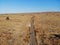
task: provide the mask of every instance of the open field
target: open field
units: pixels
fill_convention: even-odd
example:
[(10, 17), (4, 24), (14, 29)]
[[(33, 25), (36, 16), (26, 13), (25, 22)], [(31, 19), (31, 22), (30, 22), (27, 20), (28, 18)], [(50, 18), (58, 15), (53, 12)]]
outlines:
[[(60, 12), (44, 12), (44, 13), (26, 13), (26, 14), (0, 14), (0, 45), (30, 45), (30, 25), (31, 25), (31, 18), (34, 17), (34, 32), (35, 32), (36, 40), (37, 40), (37, 45), (42, 45), (43, 42), (43, 45), (53, 45), (54, 44), (54, 45), (60, 45)], [(56, 37), (52, 39), (52, 38), (50, 38), (52, 34), (53, 35), (52, 37), (56, 34), (57, 35), (58, 35), (57, 38)], [(54, 34), (54, 35), (53, 35)], [(59, 37), (59, 38), (58, 37)]]

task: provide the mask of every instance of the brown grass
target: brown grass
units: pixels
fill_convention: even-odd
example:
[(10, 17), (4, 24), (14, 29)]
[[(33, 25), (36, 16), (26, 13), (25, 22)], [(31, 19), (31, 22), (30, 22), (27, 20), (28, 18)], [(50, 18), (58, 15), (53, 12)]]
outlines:
[[(48, 39), (51, 33), (52, 34), (60, 34), (60, 11), (59, 13), (57, 12), (49, 12), (47, 13), (37, 13), (23, 14), (7, 14), (3, 15), (5, 14), (2, 15), (1, 13), (0, 18), (0, 45), (29, 45), (29, 38), (30, 40), (29, 33), (29, 24), (31, 23), (30, 20), (31, 22), (31, 17), (34, 16), (34, 23), (36, 34), (36, 36), (38, 44), (39, 45), (41, 44), (41, 38), (42, 36), (40, 35), (43, 35), (43, 31), (46, 37), (46, 40), (45, 38), (44, 43), (48, 44), (49, 45), (53, 45), (51, 44), (50, 44), (49, 39)], [(9, 17), (9, 20), (7, 20), (7, 17)], [(59, 43), (60, 43), (60, 42), (59, 41)]]

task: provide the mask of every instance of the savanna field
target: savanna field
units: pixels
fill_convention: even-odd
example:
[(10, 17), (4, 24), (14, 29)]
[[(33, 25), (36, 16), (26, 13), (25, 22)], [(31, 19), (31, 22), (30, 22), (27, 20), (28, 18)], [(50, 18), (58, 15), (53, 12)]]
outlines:
[(46, 45), (60, 45), (60, 12), (45, 12), (41, 13), (30, 13), (16, 14), (0, 14), (0, 45), (30, 45), (30, 28), (31, 22), (31, 18), (34, 17), (34, 30), (36, 39), (37, 45), (43, 45), (41, 44)]

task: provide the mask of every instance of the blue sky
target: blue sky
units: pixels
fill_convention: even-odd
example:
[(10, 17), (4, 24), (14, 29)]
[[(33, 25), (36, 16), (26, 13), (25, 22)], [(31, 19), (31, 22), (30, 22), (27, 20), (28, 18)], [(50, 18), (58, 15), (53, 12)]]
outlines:
[(39, 12), (52, 11), (59, 11), (60, 13), (60, 0), (0, 0), (0, 14), (3, 13), (21, 13), (34, 12)]

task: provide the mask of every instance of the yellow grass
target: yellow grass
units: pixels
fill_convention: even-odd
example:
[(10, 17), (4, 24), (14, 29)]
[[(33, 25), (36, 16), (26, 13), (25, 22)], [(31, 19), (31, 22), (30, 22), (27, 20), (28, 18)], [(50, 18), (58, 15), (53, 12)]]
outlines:
[[(36, 34), (36, 36), (38, 44), (36, 45), (40, 45), (41, 39), (40, 33), (42, 36), (43, 32), (46, 34), (46, 37), (49, 37), (50, 34), (60, 34), (60, 13), (56, 12), (51, 12), (53, 13), (47, 12), (49, 13), (37, 13), (23, 14), (2, 14), (4, 15), (0, 14), (0, 45), (29, 45), (29, 37), (30, 39), (29, 34), (29, 26), (31, 23), (31, 17), (34, 16), (34, 23)], [(45, 42), (46, 43), (49, 45), (51, 45), (50, 42), (47, 42), (50, 40), (46, 39)], [(9, 17), (9, 20), (8, 20), (5, 18)]]

